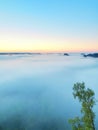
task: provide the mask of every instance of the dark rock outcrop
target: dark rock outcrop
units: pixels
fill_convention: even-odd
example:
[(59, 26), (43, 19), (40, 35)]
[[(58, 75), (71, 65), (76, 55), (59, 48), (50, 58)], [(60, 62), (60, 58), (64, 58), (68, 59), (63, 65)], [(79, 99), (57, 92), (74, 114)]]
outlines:
[(69, 54), (68, 53), (64, 53), (64, 56), (69, 56)]
[(85, 57), (89, 57), (98, 58), (98, 53), (88, 53), (90, 54), (85, 55), (87, 54), (81, 54)]

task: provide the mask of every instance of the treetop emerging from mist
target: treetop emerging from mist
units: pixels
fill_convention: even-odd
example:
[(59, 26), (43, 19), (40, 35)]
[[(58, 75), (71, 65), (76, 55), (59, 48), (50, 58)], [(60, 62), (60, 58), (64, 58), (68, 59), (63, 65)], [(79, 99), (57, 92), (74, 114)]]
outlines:
[(69, 120), (69, 121), (72, 125), (72, 129), (75, 130), (95, 130), (94, 120), (95, 118), (95, 113), (93, 111), (93, 106), (94, 106), (96, 101), (95, 100), (95, 96), (94, 98), (95, 94), (94, 91), (88, 88), (86, 90), (85, 84), (83, 83), (78, 83), (74, 84), (73, 90), (73, 94), (74, 98), (78, 98), (79, 102), (80, 102), (82, 107), (81, 110), (82, 117), (81, 118), (77, 117), (73, 119)]

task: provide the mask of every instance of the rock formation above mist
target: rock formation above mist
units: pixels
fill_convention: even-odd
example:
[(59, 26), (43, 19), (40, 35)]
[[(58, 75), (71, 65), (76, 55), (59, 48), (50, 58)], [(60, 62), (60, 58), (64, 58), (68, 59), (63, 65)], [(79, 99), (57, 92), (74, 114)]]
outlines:
[(85, 57), (89, 57), (98, 58), (98, 53), (91, 53), (87, 54), (81, 54)]

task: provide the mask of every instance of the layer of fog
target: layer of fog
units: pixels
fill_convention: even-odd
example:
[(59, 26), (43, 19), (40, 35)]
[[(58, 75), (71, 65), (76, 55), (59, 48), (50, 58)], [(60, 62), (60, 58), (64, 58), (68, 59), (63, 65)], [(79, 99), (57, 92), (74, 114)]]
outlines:
[[(90, 58), (83, 58), (82, 56), (78, 55), (65, 56), (59, 55), (42, 55), (38, 56), (21, 57), (13, 56), (0, 56), (0, 123), (1, 125), (6, 124), (5, 128), (11, 126), (10, 130), (11, 130), (11, 128), (15, 127), (15, 122), (19, 122), (16, 125), (20, 123), (21, 122), (26, 129), (27, 130), (33, 130), (31, 129), (38, 130), (52, 130), (60, 130), (69, 129), (68, 119), (76, 116), (80, 115), (80, 105), (77, 100), (73, 99), (72, 90), (73, 84), (77, 82), (81, 82), (83, 81), (85, 82), (87, 87), (92, 88), (95, 92), (95, 96), (97, 100), (98, 98), (98, 79), (97, 81), (98, 73), (98, 59)], [(98, 105), (94, 106), (94, 110), (96, 113), (96, 123), (98, 119)]]

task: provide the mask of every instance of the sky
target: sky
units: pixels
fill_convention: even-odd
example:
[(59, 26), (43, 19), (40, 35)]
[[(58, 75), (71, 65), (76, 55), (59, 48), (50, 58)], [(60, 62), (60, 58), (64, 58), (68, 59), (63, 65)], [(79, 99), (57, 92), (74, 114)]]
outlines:
[(98, 51), (98, 0), (0, 0), (0, 52), (12, 52), (16, 51), (17, 52), (29, 52), (27, 51), (34, 52), (77, 52)]

